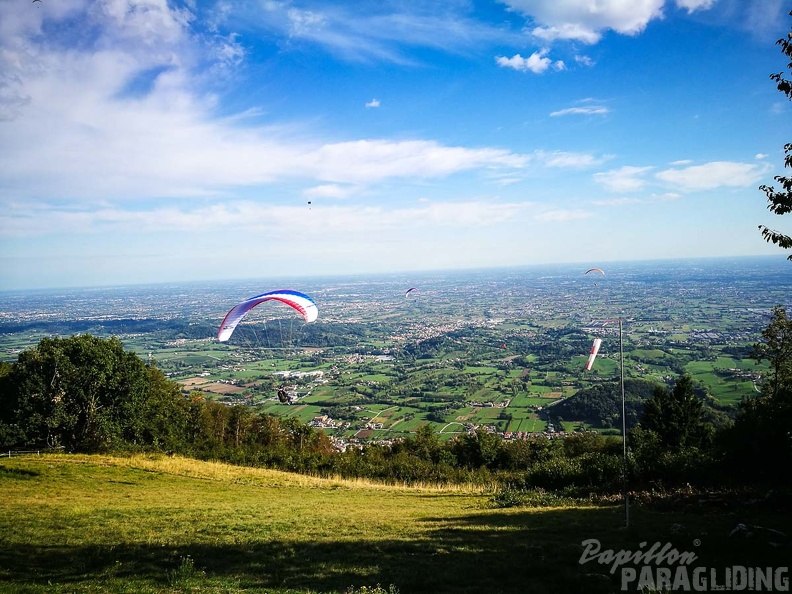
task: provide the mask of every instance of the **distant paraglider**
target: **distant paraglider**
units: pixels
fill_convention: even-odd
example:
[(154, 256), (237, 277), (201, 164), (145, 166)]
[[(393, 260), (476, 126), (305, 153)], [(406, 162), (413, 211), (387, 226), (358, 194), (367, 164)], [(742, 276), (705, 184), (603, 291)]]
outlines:
[(411, 292), (417, 291), (419, 289), (416, 287), (410, 287), (405, 293), (405, 297), (409, 296)]
[(597, 272), (603, 275), (605, 275), (605, 272), (600, 268), (598, 268), (594, 267), (587, 270), (584, 274), (588, 274), (592, 272)]
[(252, 297), (236, 305), (227, 313), (220, 326), (218, 333), (218, 341), (223, 342), (228, 340), (241, 320), (246, 316), (251, 309), (266, 301), (275, 300), (284, 303), (299, 312), (303, 317), (306, 323), (310, 323), (316, 320), (318, 316), (318, 309), (315, 303), (308, 295), (292, 290), (277, 290)]

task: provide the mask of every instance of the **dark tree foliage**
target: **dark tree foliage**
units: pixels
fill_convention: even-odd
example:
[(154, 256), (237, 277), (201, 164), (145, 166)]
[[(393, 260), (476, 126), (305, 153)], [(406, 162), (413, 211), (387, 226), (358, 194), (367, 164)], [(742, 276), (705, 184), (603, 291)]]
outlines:
[(663, 448), (673, 451), (678, 451), (687, 447), (701, 447), (707, 445), (712, 435), (712, 428), (703, 419), (703, 402), (695, 395), (692, 377), (683, 373), (671, 390), (663, 386), (658, 386), (651, 397), (645, 402), (641, 425), (644, 430), (655, 432)]
[(259, 415), (244, 407), (231, 407), (207, 400), (197, 393), (185, 398), (180, 385), (168, 380), (157, 368), (145, 364), (136, 354), (125, 352), (118, 338), (103, 339), (88, 335), (76, 335), (69, 338), (44, 338), (35, 349), (22, 352), (14, 364), (0, 364), (0, 447), (62, 447), (69, 451), (92, 452), (142, 449), (171, 452), (248, 464), (268, 464), (290, 469), (315, 470), (324, 464), (324, 458), (332, 449), (326, 436), (295, 420)]
[[(775, 214), (782, 215), (792, 212), (792, 176), (774, 176), (781, 189), (777, 190), (772, 186), (763, 185), (759, 188), (765, 193), (769, 202), (768, 209)], [(792, 237), (762, 225), (758, 226), (765, 240), (778, 246), (783, 249), (792, 249)], [(779, 72), (769, 76), (777, 85), (777, 89), (785, 95), (787, 99), (792, 100), (792, 82), (789, 78), (785, 78), (785, 72)], [(785, 38), (781, 38), (776, 42), (782, 49), (783, 54), (791, 61), (787, 64), (787, 71), (792, 75), (792, 30)], [(792, 168), (792, 143), (787, 143), (784, 147), (785, 155), (784, 164), (785, 168)], [(786, 258), (792, 261), (792, 253)]]
[(764, 388), (769, 391), (770, 395), (777, 398), (779, 393), (784, 387), (792, 384), (792, 319), (788, 318), (785, 308), (779, 305), (773, 308), (771, 321), (762, 333), (763, 342), (755, 344), (751, 356), (759, 363), (764, 360), (769, 361), (771, 368), (771, 376), (764, 384)]
[[(559, 417), (569, 419), (580, 419), (595, 426), (621, 427), (621, 392), (619, 383), (613, 382), (598, 385), (579, 391), (571, 397), (557, 404), (546, 408), (547, 416), (553, 420)], [(625, 405), (628, 429), (637, 423), (643, 409), (643, 402), (650, 397), (657, 383), (641, 380), (625, 380)]]
[(770, 484), (783, 483), (789, 485), (792, 481), (789, 469), (792, 465), (792, 320), (787, 317), (786, 310), (780, 306), (775, 306), (770, 323), (762, 334), (764, 341), (755, 345), (753, 355), (757, 362), (770, 361), (770, 373), (762, 384), (761, 394), (741, 402), (733, 428), (725, 432), (722, 439), (730, 470), (743, 480), (760, 481)]
[(453, 442), (451, 446), (451, 451), (458, 462), (463, 466), (469, 469), (475, 469), (483, 467), (494, 468), (499, 452), (501, 444), (501, 440), (497, 435), (488, 432), (482, 429), (478, 429), (473, 433), (464, 435)]
[(136, 355), (125, 352), (118, 339), (102, 340), (89, 335), (78, 335), (67, 339), (43, 338), (37, 348), (22, 353), (3, 383), (1, 396), (2, 422), (13, 428), (11, 432), (29, 444), (61, 446), (78, 451), (98, 451), (110, 449), (122, 442), (134, 442), (142, 437), (143, 425), (141, 413), (146, 403), (148, 368)]

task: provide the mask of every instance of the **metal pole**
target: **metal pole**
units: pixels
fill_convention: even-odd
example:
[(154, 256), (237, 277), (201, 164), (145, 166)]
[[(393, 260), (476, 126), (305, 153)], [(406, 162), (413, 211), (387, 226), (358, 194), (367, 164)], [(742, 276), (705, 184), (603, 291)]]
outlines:
[(619, 340), (620, 362), (620, 378), (622, 409), (622, 426), (623, 448), (623, 467), (622, 471), (623, 487), (623, 493), (625, 505), (625, 526), (629, 528), (629, 496), (627, 488), (627, 455), (626, 432), (626, 413), (625, 394), (624, 371), (623, 334), (622, 325), (623, 319), (619, 317)]

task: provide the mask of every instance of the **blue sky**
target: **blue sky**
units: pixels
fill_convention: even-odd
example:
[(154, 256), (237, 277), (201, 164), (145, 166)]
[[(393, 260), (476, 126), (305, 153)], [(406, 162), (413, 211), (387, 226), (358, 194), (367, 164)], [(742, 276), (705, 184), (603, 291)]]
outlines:
[(790, 103), (768, 76), (785, 70), (787, 61), (775, 41), (790, 31), (789, 4), (778, 0), (434, 0), (222, 0), (216, 3), (199, 0), (0, 0), (0, 288), (14, 289), (442, 269), (577, 262), (586, 267), (624, 260), (788, 254), (761, 239), (760, 223), (790, 234), (790, 221), (769, 212), (760, 185), (783, 173), (783, 144), (791, 141)]

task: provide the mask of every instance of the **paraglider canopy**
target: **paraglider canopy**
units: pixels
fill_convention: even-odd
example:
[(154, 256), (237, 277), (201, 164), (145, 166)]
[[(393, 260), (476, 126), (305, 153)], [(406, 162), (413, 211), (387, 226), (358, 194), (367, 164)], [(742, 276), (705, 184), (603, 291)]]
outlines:
[(410, 287), (405, 293), (405, 297), (406, 297), (412, 292), (418, 290), (417, 287)]
[(584, 274), (588, 274), (592, 272), (597, 272), (603, 275), (605, 275), (605, 273), (602, 269), (594, 267), (587, 270)]
[(315, 303), (308, 295), (292, 290), (277, 290), (252, 297), (233, 307), (226, 315), (218, 330), (218, 341), (223, 342), (228, 340), (241, 320), (246, 316), (251, 309), (266, 301), (275, 300), (284, 303), (299, 312), (303, 317), (306, 323), (310, 323), (316, 320), (318, 316), (318, 309)]

